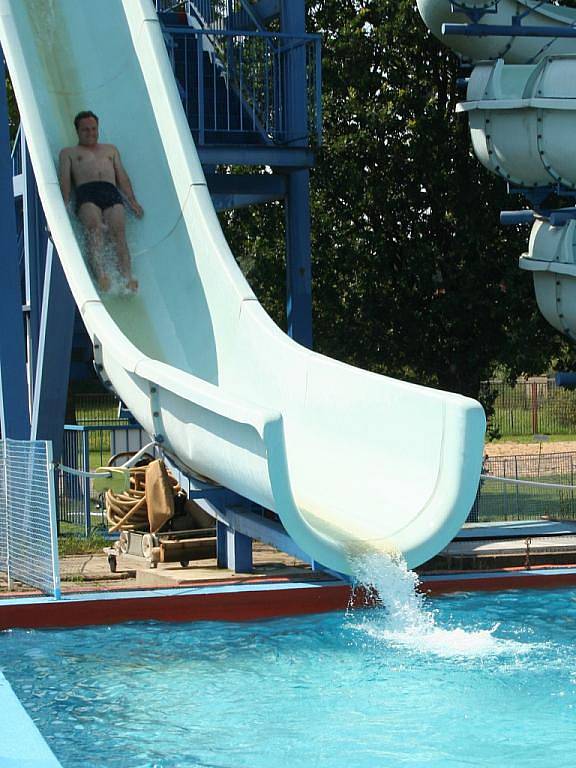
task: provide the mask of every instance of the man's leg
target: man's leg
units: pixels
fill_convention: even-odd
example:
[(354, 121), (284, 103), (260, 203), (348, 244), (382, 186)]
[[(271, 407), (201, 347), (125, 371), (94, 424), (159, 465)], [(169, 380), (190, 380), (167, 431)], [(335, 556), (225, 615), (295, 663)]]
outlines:
[(82, 205), (78, 212), (78, 217), (84, 228), (85, 234), (88, 260), (97, 282), (100, 289), (105, 291), (110, 288), (110, 279), (105, 273), (101, 263), (103, 251), (103, 226), (102, 213), (99, 207), (92, 203), (87, 202)]
[(133, 291), (138, 290), (138, 281), (134, 279), (132, 275), (130, 255), (126, 239), (125, 228), (125, 217), (124, 206), (121, 204), (117, 204), (103, 211), (104, 220), (108, 227), (110, 236), (115, 246), (118, 262), (119, 269), (122, 275), (126, 278), (128, 288)]

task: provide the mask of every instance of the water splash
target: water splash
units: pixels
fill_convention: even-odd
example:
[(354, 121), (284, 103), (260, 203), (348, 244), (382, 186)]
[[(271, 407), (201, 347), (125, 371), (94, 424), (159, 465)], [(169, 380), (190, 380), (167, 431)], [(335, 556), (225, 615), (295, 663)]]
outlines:
[(350, 628), (375, 641), (403, 647), (414, 652), (429, 653), (442, 657), (480, 657), (492, 655), (526, 653), (531, 649), (530, 645), (494, 636), (501, 624), (495, 624), (488, 629), (444, 628), (438, 625), (436, 613), (426, 602), (426, 596), (418, 590), (419, 580), (417, 574), (409, 570), (402, 556), (377, 554), (365, 556), (356, 560), (355, 581), (378, 594), (378, 606), (375, 610), (365, 613), (360, 617), (353, 613)]
[[(96, 256), (98, 262), (102, 270), (109, 280), (110, 284), (108, 290), (100, 292), (113, 297), (133, 297), (135, 292), (128, 288), (127, 280), (125, 276), (121, 274), (116, 249), (110, 239), (107, 225), (102, 226), (103, 241), (102, 246)], [(96, 284), (95, 275), (88, 256), (88, 250), (85, 231), (77, 217), (71, 216), (72, 227), (86, 264)], [(132, 231), (127, 222), (126, 230), (129, 247), (131, 247), (129, 235)]]

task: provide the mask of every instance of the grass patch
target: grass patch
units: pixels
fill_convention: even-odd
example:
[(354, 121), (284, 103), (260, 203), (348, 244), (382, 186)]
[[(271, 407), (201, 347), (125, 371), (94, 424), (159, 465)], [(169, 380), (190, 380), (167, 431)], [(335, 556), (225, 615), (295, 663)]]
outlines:
[(544, 453), (546, 443), (561, 442), (576, 442), (576, 434), (571, 433), (569, 434), (555, 434), (545, 435), (546, 440), (542, 441), (537, 440), (532, 434), (527, 435), (503, 434), (499, 439), (490, 441), (488, 440), (485, 442), (496, 444), (506, 442), (512, 442), (526, 444), (542, 444)]
[(102, 553), (104, 548), (111, 545), (110, 539), (99, 533), (92, 533), (88, 538), (80, 535), (65, 535), (58, 538), (58, 548), (60, 556)]

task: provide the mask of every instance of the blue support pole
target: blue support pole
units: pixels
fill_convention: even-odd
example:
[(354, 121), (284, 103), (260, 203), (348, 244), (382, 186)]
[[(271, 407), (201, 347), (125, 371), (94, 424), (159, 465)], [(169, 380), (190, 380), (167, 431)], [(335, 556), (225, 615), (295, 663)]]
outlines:
[[(296, 342), (312, 348), (311, 238), (309, 172), (305, 169), (289, 173), (287, 177), (287, 192), (285, 208), (287, 273), (287, 307), (288, 333)], [(308, 146), (308, 127), (306, 77), (306, 49), (300, 45), (291, 48), (286, 57), (284, 99), (285, 135), (290, 147)], [(305, 0), (282, 0), (281, 13), (281, 31), (296, 36), (305, 34)]]
[(231, 570), (237, 573), (251, 573), (253, 570), (252, 545), (253, 540), (249, 537), (229, 528), (227, 531), (227, 567)]
[(288, 333), (295, 341), (311, 349), (313, 344), (312, 323), (311, 229), (310, 218), (309, 172), (305, 170), (287, 174), (287, 193), (285, 207), (287, 267), (287, 309)]
[(28, 151), (25, 134), (21, 130), (21, 144), (23, 179), (24, 254), (25, 262), (25, 282), (26, 302), (25, 307), (27, 336), (30, 400), (33, 398), (33, 383), (35, 378), (38, 355), (45, 262), (45, 255), (47, 251), (47, 238), (46, 224)]
[(227, 568), (228, 561), (227, 550), (227, 545), (228, 541), (227, 536), (228, 526), (218, 520), (216, 523), (216, 532), (217, 562), (218, 568)]
[(65, 417), (75, 313), (75, 304), (59, 259), (50, 239), (47, 247), (41, 317), (32, 414), (31, 440), (52, 440), (55, 461), (59, 460), (62, 451), (63, 431)]
[[(10, 146), (8, 112), (4, 65), (1, 69), (0, 100), (0, 253), (2, 278), (0, 282), (0, 425), (2, 436), (17, 439), (28, 439), (30, 432), (24, 329), (22, 311), (22, 293), (18, 260), (17, 239)], [(3, 61), (0, 49), (0, 63)]]
[(227, 568), (238, 573), (249, 573), (253, 572), (253, 551), (252, 549), (253, 539), (245, 534), (240, 533), (233, 528), (218, 520), (216, 526), (217, 564), (219, 568)]

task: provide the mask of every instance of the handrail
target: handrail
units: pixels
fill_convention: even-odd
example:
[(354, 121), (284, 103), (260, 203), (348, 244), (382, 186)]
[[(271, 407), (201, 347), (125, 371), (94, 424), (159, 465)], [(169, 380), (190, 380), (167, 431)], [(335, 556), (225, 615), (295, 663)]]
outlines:
[[(266, 143), (272, 141), (281, 146), (309, 140), (312, 135), (317, 145), (321, 144), (322, 118), (320, 56), (321, 36), (315, 33), (297, 34), (252, 31), (242, 32), (194, 26), (184, 27), (165, 25), (162, 30), (169, 39), (172, 54), (179, 46), (185, 58), (178, 65), (173, 55), (171, 59), (175, 75), (180, 81), (184, 105), (192, 131), (198, 131), (196, 138), (199, 145), (213, 142), (206, 138), (207, 133), (253, 133)], [(290, 128), (289, 116), (294, 114), (293, 106), (286, 103), (291, 91), (289, 87), (292, 54), (300, 49), (307, 83), (303, 85), (305, 117), (296, 135)], [(186, 52), (189, 38), (198, 41), (195, 57)], [(206, 80), (207, 68), (212, 68), (212, 76)], [(205, 54), (210, 54), (210, 61), (206, 61)]]
[(281, 39), (299, 39), (307, 41), (316, 41), (321, 42), (323, 36), (318, 33), (301, 33), (297, 34), (281, 32), (248, 30), (249, 31), (230, 30), (214, 28), (200, 28), (189, 26), (162, 25), (163, 30), (170, 33), (178, 33), (191, 35), (204, 34), (209, 36), (232, 37), (251, 37)]

